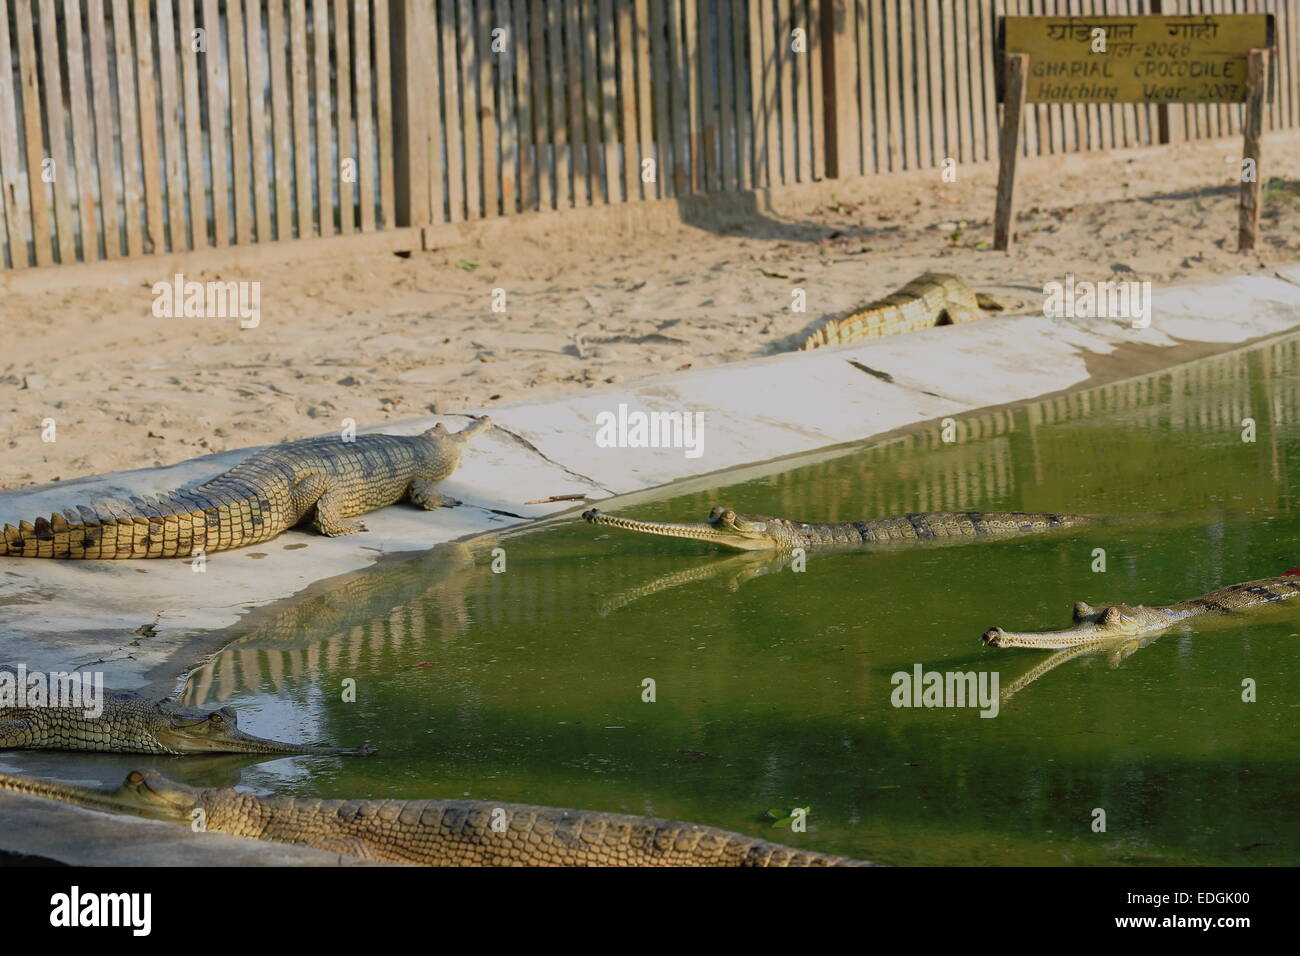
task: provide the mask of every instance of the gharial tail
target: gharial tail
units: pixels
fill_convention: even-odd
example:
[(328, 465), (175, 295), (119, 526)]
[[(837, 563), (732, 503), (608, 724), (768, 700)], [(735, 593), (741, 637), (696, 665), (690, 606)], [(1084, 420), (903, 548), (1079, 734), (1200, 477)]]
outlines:
[(169, 493), (150, 497), (98, 501), (14, 525), (5, 523), (0, 541), (0, 556), (77, 559), (118, 559), (191, 557), (198, 551), (212, 552), (265, 540), (281, 530), (272, 528), (271, 504), (264, 499), (222, 494), (219, 500), (204, 494)]

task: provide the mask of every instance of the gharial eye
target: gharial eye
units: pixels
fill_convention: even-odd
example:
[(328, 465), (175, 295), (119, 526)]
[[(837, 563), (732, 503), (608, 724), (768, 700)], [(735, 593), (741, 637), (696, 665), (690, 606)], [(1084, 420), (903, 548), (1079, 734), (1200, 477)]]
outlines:
[(730, 510), (726, 510), (723, 516), (727, 522), (734, 522), (736, 518), (736, 513)]

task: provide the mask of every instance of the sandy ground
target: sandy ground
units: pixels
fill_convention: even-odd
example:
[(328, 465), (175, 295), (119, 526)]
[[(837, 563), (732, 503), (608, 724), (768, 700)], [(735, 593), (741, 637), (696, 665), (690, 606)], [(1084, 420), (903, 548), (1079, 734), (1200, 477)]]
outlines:
[[(768, 355), (823, 316), (888, 293), (923, 270), (957, 272), (1019, 311), (1040, 309), (1043, 284), (1073, 272), (1078, 279), (1148, 279), (1158, 284), (1266, 269), (1300, 260), (1300, 134), (1283, 134), (1265, 141), (1263, 243), (1253, 256), (1235, 253), (1238, 139), (1146, 151), (1021, 161), (1019, 243), (1011, 256), (990, 251), (996, 170), (960, 171), (957, 183), (942, 183), (935, 171), (835, 184), (781, 200), (782, 214), (756, 212), (719, 228), (680, 227), (634, 238), (603, 233), (589, 222), (545, 236), (458, 246), (444, 251), (281, 266), (219, 276), (262, 282), (262, 321), (256, 329), (240, 330), (235, 319), (154, 318), (150, 280), (110, 291), (83, 286), (38, 294), (8, 294), (0, 304), (2, 488), (174, 462), (215, 451), (300, 438), (334, 429), (346, 417), (364, 425), (525, 399), (658, 373)], [(492, 289), (506, 289), (506, 313), (492, 312)], [(807, 312), (791, 310), (794, 288), (806, 289)], [(42, 421), (54, 419), (57, 441), (42, 441)]]

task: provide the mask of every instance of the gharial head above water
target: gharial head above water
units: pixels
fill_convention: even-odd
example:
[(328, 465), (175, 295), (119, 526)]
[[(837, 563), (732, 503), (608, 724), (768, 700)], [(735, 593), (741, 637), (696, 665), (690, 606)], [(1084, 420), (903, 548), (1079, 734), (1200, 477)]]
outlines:
[(711, 511), (706, 521), (701, 523), (656, 522), (616, 517), (604, 514), (593, 508), (581, 516), (590, 523), (644, 533), (701, 540), (740, 550), (776, 550), (795, 546), (797, 542), (792, 532), (793, 524), (787, 520), (763, 515), (742, 514), (721, 506), (716, 506)]
[(982, 641), (987, 645), (1000, 648), (1016, 647), (1058, 649), (1131, 637), (1168, 626), (1170, 622), (1169, 616), (1158, 609), (1139, 606), (1119, 605), (1097, 608), (1078, 601), (1073, 608), (1074, 626), (1058, 631), (1035, 633), (1009, 632), (1000, 627), (991, 628), (983, 634)]

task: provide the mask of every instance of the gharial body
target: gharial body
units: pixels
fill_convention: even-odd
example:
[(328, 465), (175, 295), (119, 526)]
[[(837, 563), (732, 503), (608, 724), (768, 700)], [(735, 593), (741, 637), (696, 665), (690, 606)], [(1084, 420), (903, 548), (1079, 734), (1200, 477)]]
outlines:
[(1131, 638), (1164, 630), (1182, 622), (1201, 616), (1231, 614), (1292, 599), (1300, 593), (1300, 576), (1288, 574), (1277, 577), (1261, 579), (1228, 586), (1195, 598), (1170, 605), (1152, 607), (1123, 605), (1095, 608), (1083, 602), (1074, 605), (1075, 626), (1060, 631), (1028, 633), (1010, 632), (998, 627), (989, 628), (981, 638), (985, 644), (1000, 648), (1026, 648), (1059, 649)]
[(714, 507), (704, 523), (671, 523), (637, 520), (606, 515), (593, 508), (582, 515), (588, 523), (655, 535), (701, 540), (740, 550), (825, 550), (859, 548), (925, 541), (956, 541), (990, 537), (1011, 537), (1080, 526), (1098, 520), (1084, 515), (1019, 512), (942, 512), (909, 514), (850, 522), (818, 524), (761, 515), (741, 514), (724, 507)]
[(454, 434), (440, 424), (415, 436), (373, 434), (347, 439), (335, 435), (292, 442), (257, 451), (232, 469), (192, 489), (124, 501), (95, 502), (15, 526), (6, 524), (0, 544), (0, 556), (90, 559), (187, 557), (264, 542), (307, 519), (323, 535), (344, 535), (365, 529), (354, 517), (407, 498), (421, 508), (432, 509), (451, 503), (432, 486), (455, 471), (468, 439), (492, 426), (490, 420), (482, 417)]
[[(37, 749), (160, 754), (229, 753), (343, 755), (367, 755), (374, 752), (368, 747), (350, 748), (320, 748), (264, 739), (240, 731), (235, 712), (227, 707), (211, 712), (183, 706), (169, 699), (159, 700), (132, 692), (105, 691), (97, 707), (51, 706), (42, 701), (23, 706), (0, 706), (0, 749)], [(4, 665), (0, 670), (0, 688), (10, 700), (23, 673)], [(87, 714), (97, 708), (100, 713)]]
[(101, 790), (0, 773), (0, 790), (59, 800), (102, 811), (115, 811), (188, 824), (200, 818), (206, 831), (303, 846), (378, 861), (435, 866), (858, 866), (869, 865), (846, 857), (796, 849), (710, 827), (646, 817), (467, 800), (329, 800), (256, 795), (227, 788), (197, 789), (165, 778), (156, 771), (132, 771), (118, 790)]
[(996, 301), (976, 293), (959, 275), (926, 273), (910, 281), (896, 293), (826, 320), (807, 336), (799, 350), (805, 350), (849, 343), (941, 325), (967, 322), (983, 317), (982, 307), (993, 309), (1001, 307)]

